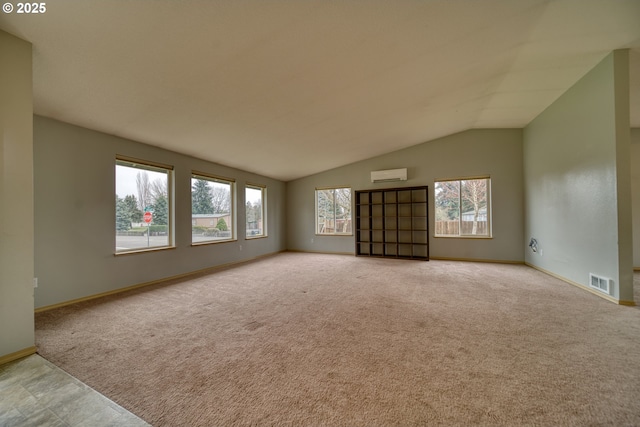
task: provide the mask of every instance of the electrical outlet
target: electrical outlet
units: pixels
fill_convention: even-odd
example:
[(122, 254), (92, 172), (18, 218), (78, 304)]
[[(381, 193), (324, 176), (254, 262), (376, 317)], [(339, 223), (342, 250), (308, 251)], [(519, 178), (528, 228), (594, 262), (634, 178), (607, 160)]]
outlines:
[(312, 237), (311, 239), (311, 243), (314, 243), (314, 239)]

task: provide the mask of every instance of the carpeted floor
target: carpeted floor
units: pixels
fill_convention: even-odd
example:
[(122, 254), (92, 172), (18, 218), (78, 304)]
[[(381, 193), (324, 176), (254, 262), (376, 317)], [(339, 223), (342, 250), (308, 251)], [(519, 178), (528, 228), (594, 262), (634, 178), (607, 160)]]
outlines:
[[(363, 258), (335, 255), (284, 253), (244, 265), (36, 314), (36, 337), (39, 354), (155, 426), (291, 425), (295, 426), (484, 425), (499, 426), (528, 425), (548, 426), (640, 425), (640, 309), (616, 305), (525, 266), (437, 261), (427, 262)], [(635, 274), (635, 286), (640, 289), (640, 274)]]

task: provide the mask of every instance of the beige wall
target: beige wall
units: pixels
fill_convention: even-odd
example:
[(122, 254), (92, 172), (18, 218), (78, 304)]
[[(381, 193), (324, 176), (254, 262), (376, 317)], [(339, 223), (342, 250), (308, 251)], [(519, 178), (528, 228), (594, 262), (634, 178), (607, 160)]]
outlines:
[[(293, 181), (288, 183), (288, 206), (287, 210), (288, 238), (288, 248), (292, 250), (349, 253), (355, 253), (355, 236), (315, 236), (315, 187), (348, 186), (354, 190), (429, 185), (430, 247), (431, 257), (522, 262), (524, 258), (523, 223), (522, 131), (518, 129), (485, 130), (466, 131), (384, 155)], [(433, 233), (434, 227), (433, 180), (460, 177), (480, 176), (491, 176), (492, 200), (493, 239), (434, 238)], [(370, 171), (400, 168), (408, 168), (408, 181), (372, 184), (370, 180)]]
[[(284, 218), (286, 183), (125, 139), (41, 117), (34, 116), (35, 208), (35, 269), (40, 283), (35, 295), (35, 307), (42, 307), (119, 289), (125, 287), (253, 258), (286, 249)], [(115, 162), (116, 154), (174, 166), (175, 249), (115, 256)], [(195, 246), (191, 246), (192, 226), (191, 203), (191, 174), (193, 170), (236, 179), (237, 210), (234, 220), (237, 224), (237, 241)], [(245, 239), (244, 188), (246, 182), (263, 185), (268, 189), (267, 214), (269, 237), (260, 239)]]
[(34, 262), (33, 249), (34, 229), (32, 139), (32, 54), (31, 45), (0, 30), (0, 301), (0, 359), (24, 351), (33, 351), (34, 341), (34, 299), (33, 292)]
[(525, 223), (525, 239), (536, 238), (539, 244), (539, 252), (526, 251), (527, 262), (578, 284), (589, 287), (589, 272), (613, 279), (615, 285), (610, 296), (621, 301), (633, 301), (630, 184), (628, 74), (628, 51), (616, 51), (607, 57), (534, 120), (524, 131)]
[(640, 270), (640, 128), (635, 128), (631, 130), (631, 183), (632, 207), (633, 241), (633, 262), (634, 268)]

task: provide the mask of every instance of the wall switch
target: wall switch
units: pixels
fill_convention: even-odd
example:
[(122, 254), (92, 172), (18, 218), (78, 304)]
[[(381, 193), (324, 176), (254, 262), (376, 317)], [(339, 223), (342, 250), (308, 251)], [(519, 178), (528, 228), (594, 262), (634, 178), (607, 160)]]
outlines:
[(33, 287), (36, 288), (38, 287), (38, 278), (36, 277), (37, 278), (33, 278)]
[(239, 245), (239, 250), (242, 251), (242, 245)]
[(311, 238), (311, 243), (314, 243), (314, 238)]

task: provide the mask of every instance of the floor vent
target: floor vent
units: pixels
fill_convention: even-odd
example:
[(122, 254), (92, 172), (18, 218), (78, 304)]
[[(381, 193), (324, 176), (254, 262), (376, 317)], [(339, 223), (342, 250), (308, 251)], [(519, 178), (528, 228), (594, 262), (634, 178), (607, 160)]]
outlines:
[(610, 279), (592, 274), (590, 272), (590, 286), (603, 292), (609, 295), (610, 291)]

